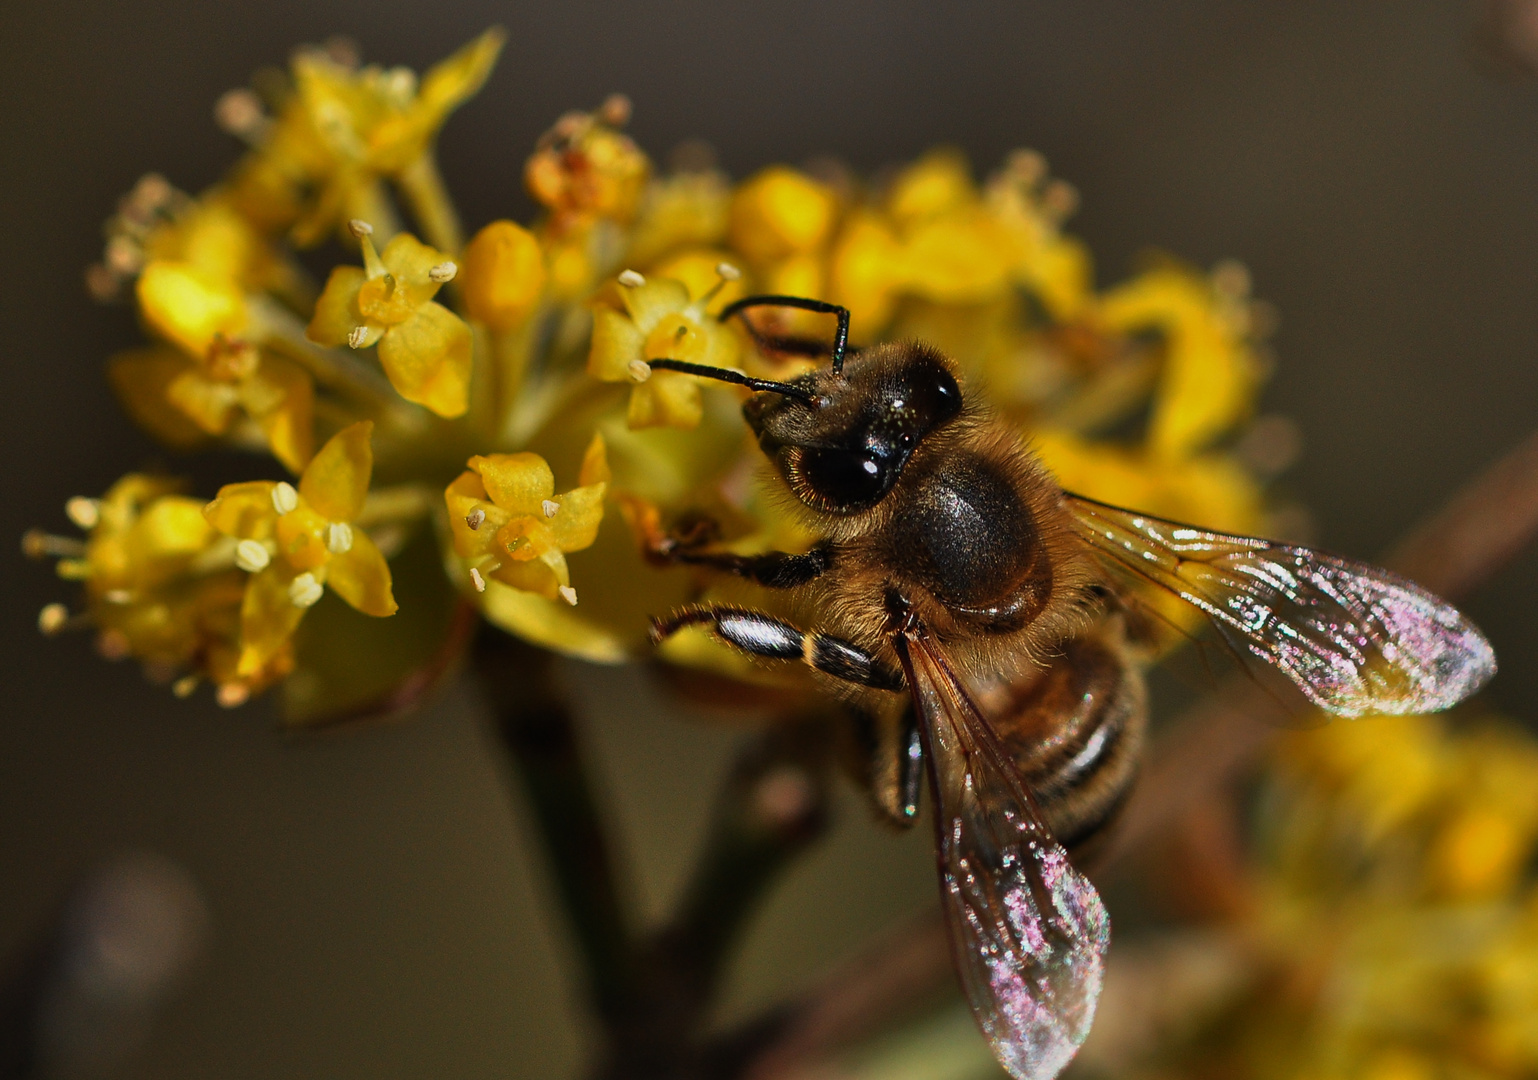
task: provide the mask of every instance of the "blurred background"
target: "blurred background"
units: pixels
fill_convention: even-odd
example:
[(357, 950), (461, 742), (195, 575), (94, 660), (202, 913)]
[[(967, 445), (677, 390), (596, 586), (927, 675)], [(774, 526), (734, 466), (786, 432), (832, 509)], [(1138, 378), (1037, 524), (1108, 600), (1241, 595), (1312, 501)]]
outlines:
[[(120, 413), (101, 374), (105, 356), (140, 339), (127, 308), (100, 308), (86, 298), (81, 271), (100, 254), (100, 224), (139, 175), (154, 169), (189, 191), (213, 181), (240, 148), (212, 122), (214, 99), (301, 43), (350, 34), (370, 61), (424, 68), (494, 22), (509, 29), (508, 47), (487, 88), (447, 124), (440, 159), (468, 226), (532, 212), (520, 178), (532, 142), (561, 113), (623, 90), (636, 103), (631, 133), (657, 159), (688, 138), (707, 139), (736, 178), (769, 163), (835, 154), (866, 173), (940, 143), (958, 144), (985, 171), (1016, 146), (1037, 148), (1083, 198), (1070, 227), (1096, 252), (1101, 282), (1119, 279), (1141, 251), (1162, 248), (1203, 266), (1234, 256), (1282, 316), (1265, 409), (1295, 419), (1305, 452), (1282, 483), (1313, 510), (1321, 546), (1368, 559), (1533, 426), (1538, 387), (1538, 86), (1520, 64), (1521, 26), (1468, 3), (1117, 0), (946, 5), (848, 0), (752, 5), (681, 2), (407, 5), (319, 0), (229, 6), (144, 0), (138, 3), (0, 6), (0, 370), (5, 484), (0, 537), (62, 524), (65, 497), (101, 491), (126, 468), (163, 459)], [(119, 1074), (164, 1077), (563, 1076), (578, 1070), (585, 1032), (574, 1006), (567, 940), (471, 685), (456, 681), (416, 718), (390, 726), (300, 738), (282, 735), (263, 704), (228, 713), (146, 686), (136, 667), (98, 661), (85, 637), (42, 640), (35, 613), (64, 592), (45, 567), (16, 556), (0, 576), (6, 718), (0, 725), (0, 956), (18, 966), (50, 931), (73, 888), (123, 876), (159, 895), (179, 984)], [(643, 672), (567, 665), (636, 895), (654, 915), (674, 896), (739, 733), (661, 702)], [(775, 999), (894, 919), (934, 904), (928, 835), (891, 836), (845, 791), (834, 832), (772, 896), (731, 979), (727, 1016)], [(1503, 660), (1489, 699), (1509, 715), (1538, 722), (1538, 552), (1529, 551), (1466, 603)]]

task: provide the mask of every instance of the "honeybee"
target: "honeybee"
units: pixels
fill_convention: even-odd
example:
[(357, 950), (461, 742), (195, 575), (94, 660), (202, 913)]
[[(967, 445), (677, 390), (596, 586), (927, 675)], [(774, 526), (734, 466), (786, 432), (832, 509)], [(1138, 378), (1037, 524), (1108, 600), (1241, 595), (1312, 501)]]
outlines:
[(736, 383), (755, 391), (742, 410), (777, 479), (821, 539), (806, 552), (742, 556), (671, 536), (654, 543), (653, 556), (742, 576), (768, 588), (808, 591), (823, 624), (809, 630), (744, 606), (690, 605), (652, 622), (654, 643), (688, 626), (706, 626), (719, 640), (751, 656), (804, 662), (885, 725), (871, 774), (879, 804), (899, 823), (916, 818), (923, 772), (932, 795), (942, 902), (958, 974), (976, 1020), (1006, 1071), (1023, 1080), (1054, 1078), (1088, 1035), (1103, 977), (1110, 922), (1095, 888), (1069, 859), (1102, 834), (1132, 785), (1146, 721), (1144, 679), (1127, 646), (1129, 600), (1138, 584), (1169, 592), (1200, 609), (1228, 640), (1285, 674), (1316, 705), (1334, 714), (1415, 713), (1445, 709), (1479, 689), (1495, 671), (1494, 653), (1481, 633), (1456, 609), (1391, 572), (1308, 549), (1164, 521), (1062, 491), (1017, 434), (964, 394), (954, 362), (926, 344), (907, 342), (850, 350), (846, 309), (803, 297), (753, 296), (722, 309), (723, 322), (753, 307), (780, 305), (837, 316), (830, 365), (782, 383), (664, 358), (650, 366)]

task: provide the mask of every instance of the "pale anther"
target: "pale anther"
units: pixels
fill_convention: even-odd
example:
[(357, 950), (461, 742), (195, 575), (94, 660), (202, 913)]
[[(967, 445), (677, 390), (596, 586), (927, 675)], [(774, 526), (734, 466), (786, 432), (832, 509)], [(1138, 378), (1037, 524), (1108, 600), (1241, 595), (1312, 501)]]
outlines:
[(645, 285), (645, 278), (639, 273), (633, 270), (628, 269), (623, 271), (617, 276), (617, 280), (620, 285), (633, 288)]
[(187, 698), (194, 692), (199, 682), (199, 676), (189, 674), (174, 681), (171, 688), (173, 695), (179, 698)]
[(741, 270), (728, 262), (722, 262), (717, 265), (716, 270), (717, 274), (726, 281), (738, 281), (742, 276)]
[(66, 514), (78, 528), (88, 531), (94, 528), (100, 522), (100, 504), (98, 500), (80, 496), (69, 498), (66, 504), (65, 509)]
[(446, 261), (430, 268), (428, 272), (429, 279), (436, 283), (445, 283), (451, 281), (457, 273), (457, 265), (451, 261)]
[(348, 223), (348, 228), (352, 235), (360, 239), (373, 233), (373, 227), (367, 222), (360, 219), (351, 219)]
[(271, 499), (276, 512), (282, 516), (296, 509), (298, 505), (298, 492), (289, 482), (280, 482), (272, 488)]
[(480, 526), (484, 523), (486, 516), (484, 509), (480, 508), (476, 508), (466, 515), (465, 520), (467, 527), (473, 531), (478, 530)]
[(352, 548), (354, 539), (352, 527), (348, 523), (342, 522), (336, 522), (330, 524), (327, 530), (326, 541), (327, 550), (333, 554), (342, 554), (347, 552)]
[(264, 544), (254, 539), (243, 539), (236, 545), (235, 560), (237, 567), (249, 573), (256, 573), (266, 568), (270, 562), (270, 554)]
[(477, 568), (471, 567), (469, 573), (472, 583), (477, 592), (484, 592), (486, 588), (486, 583), (480, 572)]
[(560, 508), (560, 504), (553, 500), (547, 499), (541, 501), (541, 508), (544, 514), (548, 518), (553, 517)]
[(318, 602), (323, 594), (323, 587), (312, 573), (306, 572), (294, 578), (289, 587), (288, 592), (290, 600), (296, 607), (307, 608)]
[(237, 682), (228, 682), (220, 685), (216, 693), (217, 704), (225, 708), (236, 708), (248, 701), (250, 697), (250, 689), (246, 684)]
[(578, 601), (576, 590), (569, 586), (559, 586), (558, 591), (561, 598), (571, 606), (576, 606)]
[(131, 603), (133, 599), (133, 594), (129, 591), (125, 589), (114, 589), (106, 591), (103, 595), (103, 599), (107, 602), (116, 605), (125, 605)]
[(48, 636), (52, 636), (62, 631), (70, 620), (69, 611), (63, 603), (51, 603), (44, 606), (39, 613), (37, 622), (40, 632)]
[(629, 362), (627, 366), (627, 370), (631, 378), (636, 382), (644, 382), (652, 375), (652, 367), (643, 360), (636, 359)]
[(115, 629), (108, 629), (101, 632), (98, 636), (95, 643), (98, 654), (109, 661), (116, 661), (124, 659), (131, 655), (132, 647), (130, 640), (122, 631)]
[(347, 340), (349, 346), (354, 349), (363, 348), (366, 344), (369, 330), (367, 326), (360, 325), (354, 328), (349, 332)]

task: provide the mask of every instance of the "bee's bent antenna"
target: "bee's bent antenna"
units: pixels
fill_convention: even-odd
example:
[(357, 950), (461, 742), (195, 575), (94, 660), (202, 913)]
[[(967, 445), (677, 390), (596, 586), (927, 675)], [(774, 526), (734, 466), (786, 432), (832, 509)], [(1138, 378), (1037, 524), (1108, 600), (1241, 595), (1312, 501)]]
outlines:
[(838, 322), (831, 353), (833, 374), (840, 374), (848, 347), (850, 312), (846, 307), (812, 299), (781, 295), (756, 295), (742, 298), (724, 307), (717, 319), (723, 323), (748, 308), (770, 306), (788, 307), (819, 313), (836, 315)]
[(754, 378), (736, 370), (697, 364), (671, 359), (657, 359), (646, 362), (651, 369), (669, 370), (744, 386), (756, 391), (767, 391), (798, 399), (810, 404), (816, 405), (817, 397), (807, 389), (790, 384)]

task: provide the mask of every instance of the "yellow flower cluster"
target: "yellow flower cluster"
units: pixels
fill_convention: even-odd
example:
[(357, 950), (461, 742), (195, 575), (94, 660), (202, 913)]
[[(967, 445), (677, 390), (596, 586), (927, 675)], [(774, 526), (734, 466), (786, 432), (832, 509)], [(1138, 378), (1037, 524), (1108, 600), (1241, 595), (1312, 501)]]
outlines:
[[(195, 196), (149, 175), (121, 202), (88, 283), (99, 299), (129, 298), (154, 343), (112, 358), (108, 374), (129, 413), (153, 435), (178, 451), (219, 443), (274, 458), (272, 480), (226, 486), (206, 508), (165, 480), (129, 476), (77, 520), (89, 538), (34, 536), (30, 547), (87, 587), (83, 613), (50, 606), (47, 628), (94, 625), (108, 654), (135, 656), (185, 689), (207, 678), (230, 704), (282, 678), (292, 717), (357, 706), (418, 669), (443, 670), (457, 610), (473, 611), (534, 643), (603, 662), (642, 655), (648, 615), (750, 586), (647, 564), (636, 538), (691, 514), (709, 514), (738, 552), (810, 543), (753, 479), (757, 456), (742, 424), (740, 389), (651, 365), (663, 357), (783, 379), (816, 363), (806, 344), (830, 339), (832, 320), (808, 312), (765, 308), (723, 323), (723, 308), (747, 294), (784, 293), (847, 305), (858, 345), (901, 336), (927, 338), (959, 359), (970, 385), (1021, 425), (1065, 483), (1085, 493), (1227, 528), (1261, 527), (1263, 479), (1238, 453), (1264, 367), (1258, 345), (1267, 321), (1235, 266), (1204, 274), (1167, 260), (1101, 292), (1085, 247), (1061, 229), (1075, 198), (1034, 153), (1018, 152), (982, 184), (956, 151), (930, 153), (876, 185), (842, 171), (773, 166), (735, 184), (696, 149), (690, 165), (662, 175), (623, 130), (631, 108), (623, 97), (561, 117), (533, 148), (523, 179), (542, 210), (535, 222), (491, 221), (466, 238), (435, 159), (436, 134), (451, 112), (488, 79), (503, 39), (492, 30), (424, 74), (361, 64), (345, 42), (297, 52), (286, 77), (224, 95), (215, 113), (249, 148), (221, 182)], [(667, 647), (672, 660), (761, 679), (725, 650), (683, 634)], [(314, 282), (295, 253), (332, 237), (357, 254)], [(557, 495), (555, 476), (576, 478)]]
[(1494, 717), (1455, 717), (1367, 718), (1288, 735), (1276, 756), (1259, 807), (1260, 828), (1255, 899), (1234, 929), (1251, 971), (1225, 1003), (1206, 1006), (1214, 1020), (1160, 1053), (1158, 1076), (1212, 1075), (1215, 1062), (1226, 1077), (1294, 1080), (1434, 1080), (1445, 1077), (1518, 1080), (1538, 1074), (1538, 890), (1531, 871), (1538, 848), (1538, 742), (1525, 729)]

